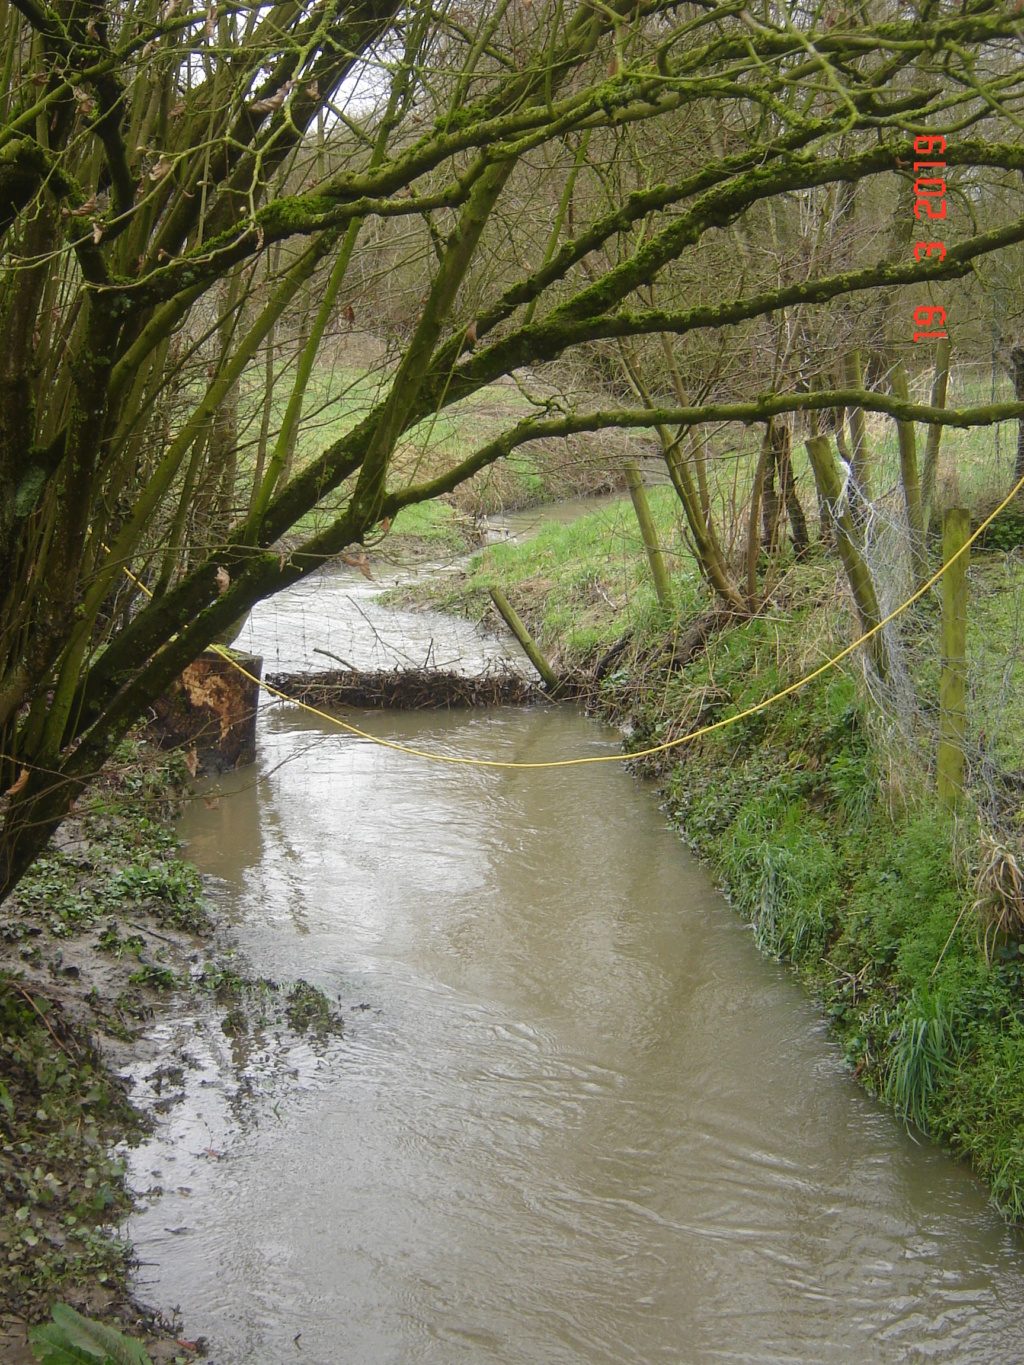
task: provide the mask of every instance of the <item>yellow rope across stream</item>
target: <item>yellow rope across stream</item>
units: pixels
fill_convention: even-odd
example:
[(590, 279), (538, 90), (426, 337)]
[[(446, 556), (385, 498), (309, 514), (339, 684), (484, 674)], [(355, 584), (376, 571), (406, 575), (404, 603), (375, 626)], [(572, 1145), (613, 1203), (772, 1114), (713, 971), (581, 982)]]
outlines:
[[(346, 732), (384, 748), (429, 761), (454, 765), (500, 769), (553, 769), (614, 762), (621, 763), (666, 752), (707, 735), (727, 728), (764, 711), (793, 695), (835, 667), (907, 610), (936, 584), (950, 564), (969, 551), (970, 547), (1024, 487), (1023, 477), (998, 506), (985, 518), (959, 551), (898, 607), (834, 656), (795, 682), (748, 708), (670, 740), (634, 752), (528, 762), (443, 754), (381, 738), (307, 703), (294, 699), (258, 678), (237, 661), (226, 648), (216, 645), (212, 648), (237, 671), (275, 698), (288, 702)], [(124, 573), (150, 597), (150, 590), (125, 567)]]

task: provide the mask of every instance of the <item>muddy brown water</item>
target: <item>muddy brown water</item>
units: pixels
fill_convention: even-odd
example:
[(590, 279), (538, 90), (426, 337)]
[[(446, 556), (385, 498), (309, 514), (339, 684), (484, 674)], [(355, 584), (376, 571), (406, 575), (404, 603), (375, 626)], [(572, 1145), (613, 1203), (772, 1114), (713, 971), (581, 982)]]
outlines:
[[(966, 1169), (908, 1135), (850, 1079), (814, 1007), (785, 968), (759, 959), (743, 926), (661, 814), (655, 797), (614, 764), (563, 770), (490, 770), (426, 762), (352, 738), (283, 706), (262, 712), (258, 766), (222, 782), (219, 806), (194, 801), (180, 829), (255, 970), (280, 978), (304, 976), (344, 1002), (347, 1035), (330, 1060), (297, 1054), (301, 1083), (256, 1105), (256, 1121), (235, 1126), (216, 1084), (216, 1068), (132, 1162), (136, 1184), (163, 1187), (132, 1222), (142, 1296), (166, 1309), (180, 1303), (187, 1335), (206, 1334), (221, 1365), (472, 1365), (617, 1365), (621, 1362), (1024, 1362), (1024, 1250)], [(563, 707), (513, 712), (360, 716), (372, 733), (440, 753), (524, 761), (615, 752), (617, 735)]]

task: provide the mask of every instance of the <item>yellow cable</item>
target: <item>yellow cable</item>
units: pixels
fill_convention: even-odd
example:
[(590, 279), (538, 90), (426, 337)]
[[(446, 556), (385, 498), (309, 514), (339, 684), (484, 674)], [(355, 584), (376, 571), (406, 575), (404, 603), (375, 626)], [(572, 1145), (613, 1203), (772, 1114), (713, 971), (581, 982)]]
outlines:
[[(659, 754), (736, 724), (765, 710), (799, 691), (843, 661), (909, 608), (936, 584), (948, 567), (969, 550), (971, 546), (1024, 487), (1023, 477), (955, 554), (901, 605), (833, 657), (799, 680), (753, 706), (676, 738), (642, 750), (626, 753), (534, 762), (525, 762), (446, 755), (420, 749), (376, 736), (306, 703), (290, 697), (248, 672), (223, 646), (213, 645), (213, 650), (240, 673), (275, 698), (289, 702), (306, 712), (376, 745), (415, 757), (453, 765), (505, 769), (553, 769), (614, 762), (626, 762)], [(125, 567), (124, 573), (151, 597), (150, 589)]]

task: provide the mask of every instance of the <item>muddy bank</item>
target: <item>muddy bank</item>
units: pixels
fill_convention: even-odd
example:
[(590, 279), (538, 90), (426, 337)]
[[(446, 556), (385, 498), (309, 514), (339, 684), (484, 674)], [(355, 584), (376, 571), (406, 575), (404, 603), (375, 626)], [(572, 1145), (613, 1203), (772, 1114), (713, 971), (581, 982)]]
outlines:
[(198, 1083), (197, 1040), (205, 1031), (231, 1053), (227, 1086), (244, 1106), (248, 1076), (255, 1064), (271, 1078), (292, 1037), (306, 1033), (326, 1040), (340, 1029), (340, 1020), (321, 993), (300, 983), (287, 987), (252, 978), (210, 916), (197, 870), (180, 859), (169, 823), (187, 789), (184, 760), (131, 742), (84, 797), (20, 887), (0, 908), (0, 1355), (8, 1365), (32, 1362), (26, 1335), (60, 1301), (144, 1340), (154, 1363), (194, 1358), (204, 1344), (184, 1341), (176, 1324), (149, 1310), (131, 1294), (132, 1251), (116, 1231), (140, 1197), (159, 1198), (159, 1190), (132, 1191), (126, 1180), (125, 1150), (141, 1141)]

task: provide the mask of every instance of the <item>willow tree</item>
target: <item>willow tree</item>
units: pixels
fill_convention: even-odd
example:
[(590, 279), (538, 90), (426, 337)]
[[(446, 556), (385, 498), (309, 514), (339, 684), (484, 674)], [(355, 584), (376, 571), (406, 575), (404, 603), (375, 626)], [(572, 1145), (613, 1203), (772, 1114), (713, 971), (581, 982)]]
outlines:
[[(696, 339), (846, 305), (858, 296), (967, 276), (981, 257), (1024, 239), (1024, 217), (1007, 210), (975, 225), (965, 216), (943, 256), (917, 260), (876, 233), (838, 271), (800, 257), (778, 267), (711, 274), (701, 262), (732, 226), (830, 187), (888, 183), (894, 205), (907, 202), (915, 136), (946, 130), (949, 173), (1021, 172), (1019, 19), (990, 2), (796, 9), (658, 0), (449, 0), (285, 0), (195, 8), (186, 0), (4, 0), (0, 14), (5, 78), (0, 89), (0, 317), (0, 772), (9, 788), (0, 841), (0, 896), (13, 887), (112, 748), (186, 665), (256, 601), (292, 584), (411, 505), (443, 494), (527, 441), (612, 426), (684, 429), (709, 421), (763, 422), (795, 408), (877, 407), (911, 421), (935, 415), (897, 398), (854, 390), (763, 390), (739, 367), (727, 392), (579, 412), (548, 401), (496, 437), (424, 478), (397, 476), (396, 447), (422, 424), (507, 375), (595, 344), (670, 339), (677, 357)], [(291, 458), (322, 341), (347, 296), (361, 242), (405, 225), (429, 246), (414, 262), (418, 304), (375, 403), (346, 433), (295, 464)], [(266, 358), (270, 338), (292, 348), (280, 413), (264, 434), (263, 459), (246, 471), (233, 460), (233, 410), (242, 380)], [(581, 193), (587, 165), (615, 165), (628, 129), (664, 152), (622, 172), (612, 196)], [(514, 250), (518, 234), (543, 216), (540, 253)], [(985, 421), (1004, 412), (947, 410), (939, 421)], [(187, 512), (199, 496), (211, 510), (199, 535)], [(537, 202), (540, 164), (560, 191)], [(304, 535), (308, 513), (328, 508), (323, 525)], [(281, 321), (298, 307), (306, 315), (286, 336)], [(212, 352), (198, 379), (189, 361)]]

